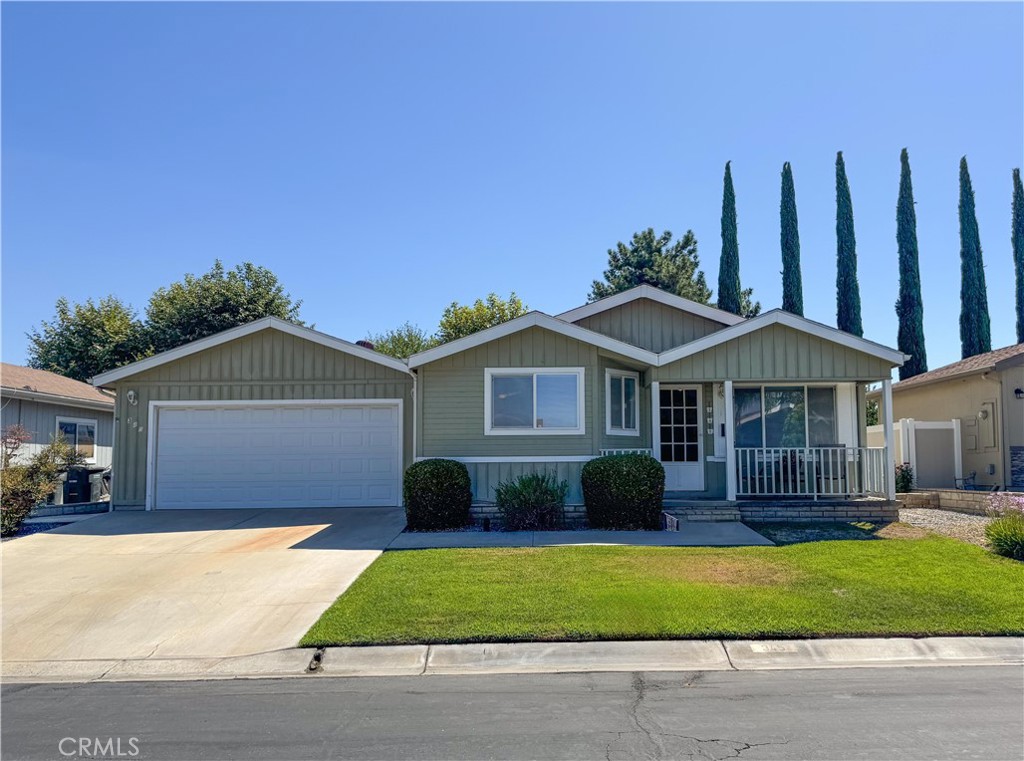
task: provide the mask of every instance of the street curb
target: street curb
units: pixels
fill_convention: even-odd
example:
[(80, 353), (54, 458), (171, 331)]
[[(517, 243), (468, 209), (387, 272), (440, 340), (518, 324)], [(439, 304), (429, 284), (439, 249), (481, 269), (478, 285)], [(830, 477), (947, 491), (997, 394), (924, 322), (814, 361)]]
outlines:
[(7, 661), (2, 664), (2, 681), (24, 683), (73, 682), (163, 681), (230, 679), (512, 674), (618, 672), (736, 671), (849, 668), (1024, 665), (1024, 637), (930, 637), (790, 640), (678, 640), (614, 642), (546, 642), (352, 647), (335, 647), (319, 650), (295, 648), (247, 656), (218, 658), (43, 661)]

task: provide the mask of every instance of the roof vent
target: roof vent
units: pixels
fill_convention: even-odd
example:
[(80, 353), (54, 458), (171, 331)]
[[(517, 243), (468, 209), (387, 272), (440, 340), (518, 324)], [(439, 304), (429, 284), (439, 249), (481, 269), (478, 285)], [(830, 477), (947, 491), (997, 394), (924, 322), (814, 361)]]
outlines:
[(374, 344), (367, 340), (357, 340), (354, 345), (371, 350), (375, 350)]

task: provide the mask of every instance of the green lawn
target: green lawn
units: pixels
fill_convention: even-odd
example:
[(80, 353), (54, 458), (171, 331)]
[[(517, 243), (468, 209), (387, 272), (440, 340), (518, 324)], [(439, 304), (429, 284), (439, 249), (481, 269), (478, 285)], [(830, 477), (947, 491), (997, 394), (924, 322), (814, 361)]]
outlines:
[(323, 615), (302, 640), (302, 646), (496, 641), (898, 635), (1024, 634), (1024, 564), (994, 556), (985, 550), (950, 539), (896, 529), (889, 534), (911, 538), (879, 539), (850, 527), (857, 539), (802, 541), (789, 535), (783, 540), (797, 542), (780, 547), (696, 548), (587, 547), (402, 551), (384, 553)]

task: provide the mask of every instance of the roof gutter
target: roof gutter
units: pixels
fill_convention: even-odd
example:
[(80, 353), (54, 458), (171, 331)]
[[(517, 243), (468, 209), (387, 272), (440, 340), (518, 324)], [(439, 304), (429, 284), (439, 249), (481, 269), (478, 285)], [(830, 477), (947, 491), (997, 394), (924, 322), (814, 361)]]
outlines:
[(3, 397), (32, 400), (46, 403), (80, 407), (98, 410), (114, 411), (114, 397), (110, 399), (109, 403), (97, 400), (91, 400), (28, 390), (20, 388), (2, 387), (2, 393)]

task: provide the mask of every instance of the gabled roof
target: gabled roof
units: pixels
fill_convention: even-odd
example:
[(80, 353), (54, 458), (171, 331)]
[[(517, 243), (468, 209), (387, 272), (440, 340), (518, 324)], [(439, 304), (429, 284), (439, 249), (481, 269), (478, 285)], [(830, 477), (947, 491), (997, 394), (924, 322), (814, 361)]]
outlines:
[(997, 369), (997, 365), (1018, 357), (1024, 358), (1024, 343), (1020, 343), (977, 355), (934, 369), (899, 382), (893, 385), (893, 392), (901, 391), (929, 384), (990, 371)]
[(644, 284), (598, 300), (557, 315), (558, 319), (568, 322), (574, 322), (639, 299), (649, 299), (673, 308), (689, 313), (729, 326), (741, 323), (746, 319), (733, 313), (693, 301), (676, 295), (650, 285)]
[(534, 326), (544, 328), (635, 360), (653, 365), (657, 363), (657, 354), (633, 345), (587, 329), (537, 311), (533, 311), (520, 317), (414, 355), (407, 360), (411, 369), (515, 333)]
[(902, 352), (776, 308), (767, 312), (683, 345), (663, 352), (659, 356), (659, 365), (665, 365), (774, 324), (780, 324), (893, 363), (898, 366), (902, 365), (907, 358)]
[(5, 397), (16, 397), (28, 398), (73, 406), (80, 404), (94, 408), (106, 408), (113, 409), (114, 403), (113, 397), (85, 383), (47, 371), (4, 363), (0, 363), (0, 383)]
[(153, 368), (266, 329), (274, 329), (390, 368), (406, 374), (410, 372), (406, 364), (402, 361), (315, 330), (274, 317), (268, 317), (224, 331), (99, 375), (92, 379), (93, 385), (100, 387)]

